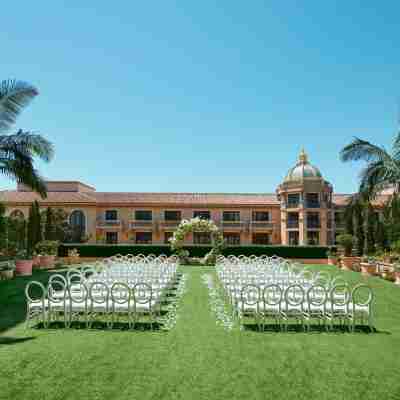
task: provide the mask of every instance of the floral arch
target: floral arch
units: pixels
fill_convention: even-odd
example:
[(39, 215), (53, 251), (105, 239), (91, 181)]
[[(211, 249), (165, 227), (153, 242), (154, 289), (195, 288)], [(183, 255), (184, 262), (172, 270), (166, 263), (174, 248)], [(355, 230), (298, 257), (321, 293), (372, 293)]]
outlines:
[(222, 233), (214, 222), (215, 221), (196, 218), (189, 220), (183, 220), (175, 231), (172, 238), (170, 239), (171, 249), (177, 253), (181, 257), (188, 257), (187, 251), (184, 250), (184, 240), (187, 235), (195, 231), (198, 232), (203, 232), (210, 233), (212, 249), (205, 257), (205, 259), (216, 258), (216, 256), (220, 254), (224, 246), (224, 241)]

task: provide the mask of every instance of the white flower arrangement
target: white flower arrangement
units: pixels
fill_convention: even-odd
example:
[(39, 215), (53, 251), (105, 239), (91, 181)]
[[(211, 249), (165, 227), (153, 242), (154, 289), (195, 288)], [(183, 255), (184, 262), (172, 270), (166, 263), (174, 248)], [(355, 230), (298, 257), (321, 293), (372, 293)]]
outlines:
[(187, 290), (186, 284), (188, 276), (185, 272), (182, 276), (180, 280), (176, 291), (176, 295), (168, 306), (167, 309), (168, 312), (164, 318), (160, 318), (159, 321), (163, 324), (161, 329), (166, 331), (170, 331), (175, 327), (176, 323), (179, 318), (178, 310), (179, 306), (179, 302), (186, 292)]
[(202, 279), (205, 285), (207, 286), (209, 294), (209, 302), (211, 310), (214, 314), (216, 318), (216, 323), (218, 326), (222, 326), (225, 330), (230, 331), (234, 328), (234, 323), (230, 313), (227, 312), (225, 303), (217, 287), (215, 286), (213, 278), (211, 274), (203, 274)]

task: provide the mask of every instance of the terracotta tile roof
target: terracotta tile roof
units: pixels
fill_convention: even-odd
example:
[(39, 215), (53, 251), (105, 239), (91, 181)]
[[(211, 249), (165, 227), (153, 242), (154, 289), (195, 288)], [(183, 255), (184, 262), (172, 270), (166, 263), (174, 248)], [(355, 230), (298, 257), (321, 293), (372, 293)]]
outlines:
[[(44, 204), (72, 204), (103, 205), (111, 204), (120, 205), (155, 205), (160, 204), (182, 206), (228, 206), (232, 207), (239, 206), (279, 206), (279, 202), (276, 195), (272, 193), (258, 194), (234, 193), (183, 193), (117, 192), (48, 192), (48, 199), (42, 200), (38, 194), (31, 192), (7, 191), (0, 191), (0, 202), (9, 203), (23, 203), (27, 204), (36, 200)], [(333, 202), (338, 206), (345, 206), (351, 194), (333, 194)], [(389, 195), (380, 195), (374, 203), (380, 205), (387, 201)]]
[[(333, 201), (336, 206), (346, 206), (348, 201), (351, 196), (351, 194), (333, 194)], [(373, 205), (378, 206), (382, 206), (390, 198), (390, 194), (384, 194), (376, 197), (376, 198), (372, 203)]]
[(78, 192), (48, 192), (47, 198), (43, 200), (38, 194), (32, 192), (14, 191), (0, 191), (0, 202), (9, 203), (30, 203), (36, 200), (40, 203), (46, 203), (44, 204), (53, 203), (91, 203), (96, 204), (96, 199), (92, 195), (92, 193)]
[(263, 194), (209, 193), (149, 193), (127, 192), (92, 192), (88, 193), (78, 192), (48, 192), (48, 198), (43, 200), (36, 194), (32, 192), (4, 191), (0, 193), (0, 201), (7, 203), (29, 203), (35, 200), (44, 203), (72, 203), (107, 204), (158, 204), (206, 206), (211, 205), (228, 205), (232, 206), (249, 205), (280, 205), (275, 194)]

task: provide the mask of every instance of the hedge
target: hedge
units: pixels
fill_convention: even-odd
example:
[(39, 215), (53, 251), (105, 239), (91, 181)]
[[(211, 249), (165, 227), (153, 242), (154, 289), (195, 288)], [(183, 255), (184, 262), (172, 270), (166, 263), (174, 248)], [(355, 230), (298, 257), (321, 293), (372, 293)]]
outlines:
[[(151, 254), (159, 255), (164, 254), (168, 256), (172, 254), (170, 246), (166, 245), (113, 245), (97, 244), (93, 245), (89, 244), (62, 244), (59, 249), (59, 257), (67, 257), (69, 249), (77, 249), (81, 257), (109, 257), (116, 254), (134, 254), (132, 255), (142, 254), (146, 255)], [(324, 246), (292, 246), (270, 245), (263, 246), (259, 245), (255, 245), (244, 246), (228, 246), (223, 251), (223, 255), (243, 255), (247, 256), (254, 255), (258, 256), (265, 255), (271, 256), (274, 255), (286, 258), (311, 259), (321, 259), (327, 257), (326, 253), (329, 247)], [(202, 257), (211, 250), (211, 246), (185, 246), (184, 248), (189, 251), (191, 257)]]

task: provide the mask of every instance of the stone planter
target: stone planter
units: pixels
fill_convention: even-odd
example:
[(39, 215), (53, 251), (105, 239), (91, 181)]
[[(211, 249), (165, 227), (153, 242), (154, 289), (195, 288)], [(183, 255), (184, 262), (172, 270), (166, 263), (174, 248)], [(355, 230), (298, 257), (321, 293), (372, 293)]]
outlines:
[(395, 279), (395, 283), (396, 285), (400, 285), (400, 271), (395, 271), (397, 272), (394, 272)]
[(32, 261), (33, 263), (33, 268), (40, 268), (40, 256), (35, 256)]
[(40, 268), (52, 269), (55, 265), (55, 256), (53, 255), (46, 255), (44, 256), (40, 256)]
[(395, 275), (395, 273), (391, 271), (383, 271), (381, 275), (383, 279), (390, 281), (394, 281), (396, 280)]
[(361, 258), (359, 257), (349, 257), (345, 256), (341, 258), (341, 263), (342, 269), (350, 271), (352, 271), (356, 270), (356, 267), (355, 266), (360, 264)]
[(80, 260), (80, 257), (78, 256), (68, 256), (68, 264), (72, 265), (74, 264), (78, 264)]
[(32, 271), (33, 261), (31, 260), (18, 260), (15, 262), (16, 270), (15, 268), (16, 275), (24, 276), (28, 276), (32, 275)]
[(366, 276), (372, 276), (376, 275), (377, 270), (376, 265), (377, 264), (361, 263), (360, 265), (361, 269), (361, 273)]
[(5, 280), (9, 280), (13, 278), (14, 276), (14, 271), (12, 270), (2, 270), (4, 271), (0, 271), (1, 278)]

